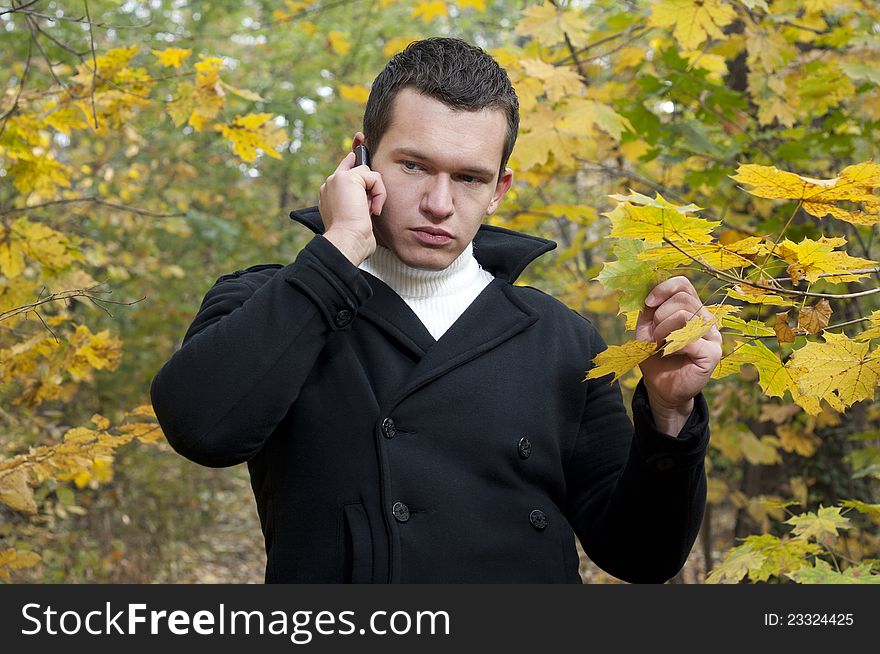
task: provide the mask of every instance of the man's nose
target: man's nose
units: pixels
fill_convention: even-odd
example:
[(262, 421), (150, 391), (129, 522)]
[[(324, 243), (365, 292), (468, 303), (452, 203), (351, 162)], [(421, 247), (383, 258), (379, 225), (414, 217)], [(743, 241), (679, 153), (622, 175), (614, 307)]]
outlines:
[(441, 219), (449, 217), (454, 211), (454, 203), (452, 195), (451, 180), (448, 175), (434, 175), (428, 181), (421, 202), (421, 210), (432, 218)]

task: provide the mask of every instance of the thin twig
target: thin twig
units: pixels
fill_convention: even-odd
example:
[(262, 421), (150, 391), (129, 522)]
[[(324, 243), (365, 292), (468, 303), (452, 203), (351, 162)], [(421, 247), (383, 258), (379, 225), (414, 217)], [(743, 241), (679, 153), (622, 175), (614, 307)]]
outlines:
[(33, 38), (28, 40), (28, 51), (24, 69), (20, 81), (13, 103), (9, 110), (3, 114), (0, 118), (2, 125), (0, 125), (0, 136), (3, 135), (9, 119), (17, 108), (19, 100), (23, 91), (30, 68), (31, 63)]
[(98, 68), (96, 58), (94, 35), (89, 10), (88, 0), (84, 0), (84, 5), (89, 27), (90, 44), (93, 66), (93, 72), (91, 84), (91, 104), (95, 130), (99, 129), (95, 100), (95, 93), (96, 81), (98, 74)]
[[(837, 277), (846, 274), (863, 274), (880, 273), (880, 268), (869, 268), (871, 269), (848, 270), (844, 273), (827, 273), (818, 275), (819, 278), (832, 277)], [(789, 277), (777, 277), (772, 279), (775, 281), (790, 281), (793, 279)]]
[(224, 33), (207, 34), (201, 33), (191, 36), (175, 35), (176, 41), (187, 41), (211, 39), (226, 39), (241, 34), (255, 33), (262, 29), (277, 25), (285, 24), (294, 22), (302, 18), (315, 15), (331, 9), (353, 3), (355, 0), (338, 0), (334, 2), (329, 2), (322, 4), (309, 6), (285, 18), (268, 20), (261, 23), (259, 27), (251, 29), (237, 30)]
[(623, 47), (637, 38), (645, 35), (635, 33), (647, 28), (645, 24), (641, 23), (629, 27), (625, 30), (602, 38), (576, 51), (556, 62), (557, 64), (564, 63), (573, 58), (586, 53), (593, 48), (626, 35), (633, 34), (633, 37), (628, 39), (622, 44), (609, 51), (583, 59), (582, 61), (586, 61), (607, 56), (621, 47)]
[(61, 21), (85, 24), (87, 23), (94, 28), (118, 30), (125, 29), (142, 29), (152, 25), (152, 21), (138, 24), (116, 25), (105, 23), (95, 23), (85, 18), (76, 18), (64, 16), (54, 16), (31, 10), (24, 10), (20, 13), (41, 18), (54, 22)]
[[(816, 333), (819, 334), (831, 330), (870, 320), (870, 317), (862, 317), (860, 318), (830, 325), (820, 330)], [(759, 339), (770, 339), (777, 338), (776, 333), (771, 335), (743, 335), (749, 337), (750, 340)], [(805, 335), (809, 332), (798, 327), (792, 328), (796, 335)], [(739, 336), (742, 332), (735, 332)]]
[(40, 0), (32, 0), (26, 4), (17, 6), (13, 6), (9, 9), (4, 11), (0, 11), (0, 16), (21, 11), (39, 1)]
[(37, 37), (39, 30), (37, 26), (33, 24), (29, 16), (25, 17), (31, 31), (32, 40), (39, 50), (47, 64), (50, 73), (57, 85), (63, 89), (67, 88), (63, 82), (59, 79), (54, 70), (54, 66), (45, 50), (44, 50)]

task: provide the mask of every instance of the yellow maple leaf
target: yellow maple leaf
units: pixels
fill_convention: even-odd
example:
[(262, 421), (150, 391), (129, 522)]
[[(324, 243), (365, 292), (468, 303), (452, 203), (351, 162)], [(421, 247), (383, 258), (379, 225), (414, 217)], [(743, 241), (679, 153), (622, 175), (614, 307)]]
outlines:
[(448, 15), (448, 5), (442, 0), (421, 0), (412, 10), (411, 15), (415, 18), (420, 18), (425, 23), (431, 23), (439, 17)]
[(18, 159), (6, 170), (14, 185), (24, 196), (33, 192), (45, 197), (54, 196), (58, 186), (66, 188), (71, 186), (71, 171), (70, 167), (56, 160), (49, 154), (38, 155), (33, 154)]
[(725, 57), (717, 54), (707, 53), (702, 50), (696, 50), (694, 51), (682, 51), (681, 54), (689, 61), (689, 68), (698, 68), (708, 71), (707, 79), (720, 84), (728, 71)]
[[(710, 233), (719, 223), (688, 215), (693, 210), (694, 204), (682, 207), (668, 202), (658, 194), (655, 199), (646, 198), (648, 202), (641, 201), (635, 194), (627, 197), (619, 196), (610, 197), (623, 200), (610, 212), (604, 213), (612, 222), (611, 238), (635, 238), (642, 239), (650, 243), (662, 243), (664, 237), (671, 239), (705, 243), (713, 241)], [(644, 202), (644, 204), (633, 204), (633, 202)]]
[(841, 507), (824, 507), (820, 504), (817, 513), (808, 512), (790, 518), (784, 523), (793, 525), (793, 533), (803, 539), (814, 538), (818, 541), (828, 544), (827, 538), (836, 539), (840, 528), (848, 528), (852, 526), (849, 519), (841, 515)]
[(225, 92), (221, 84), (219, 73), (223, 63), (222, 59), (215, 57), (208, 57), (195, 64), (196, 74), (196, 84), (191, 97), (193, 110), (187, 123), (197, 131), (201, 131), (208, 121), (212, 120), (220, 112), (225, 100)]
[(119, 339), (110, 336), (109, 330), (103, 330), (94, 335), (85, 325), (77, 325), (74, 333), (69, 336), (68, 340), (73, 349), (66, 369), (75, 381), (92, 379), (93, 371), (102, 369), (115, 370), (119, 365), (121, 358), (122, 343)]
[(615, 382), (622, 375), (655, 353), (658, 347), (656, 343), (639, 340), (633, 340), (621, 345), (613, 345), (597, 355), (593, 360), (594, 366), (585, 377), (584, 381), (605, 376), (610, 373), (614, 374), (610, 383)]
[(574, 68), (567, 66), (555, 66), (538, 59), (525, 58), (520, 61), (521, 65), (527, 74), (541, 80), (546, 96), (553, 103), (568, 95), (577, 92), (582, 88), (583, 84), (578, 73)]
[(876, 310), (868, 316), (870, 326), (854, 337), (859, 341), (867, 341), (874, 338), (880, 338), (880, 310)]
[(799, 244), (786, 239), (780, 244), (778, 252), (783, 259), (790, 264), (795, 264), (806, 280), (812, 283), (817, 281), (821, 275), (833, 273), (842, 273), (824, 278), (830, 282), (843, 282), (856, 281), (865, 277), (869, 277), (873, 273), (849, 273), (843, 272), (871, 268), (880, 264), (871, 260), (851, 256), (842, 251), (833, 251), (837, 247), (846, 244), (846, 239), (842, 237), (830, 238), (823, 236), (817, 241), (805, 237)]
[(619, 141), (624, 130), (634, 132), (634, 128), (628, 119), (614, 111), (610, 106), (592, 100), (581, 98), (571, 98), (561, 110), (561, 115), (558, 123), (559, 127), (589, 136), (593, 126), (597, 126), (611, 136), (615, 141)]
[(275, 146), (280, 145), (286, 138), (284, 130), (275, 126), (272, 115), (267, 113), (242, 115), (237, 117), (231, 124), (216, 125), (215, 129), (222, 132), (225, 137), (232, 141), (234, 151), (243, 161), (252, 162), (256, 160), (257, 148), (272, 158), (281, 159), (281, 155), (275, 150)]
[(192, 49), (183, 49), (170, 47), (163, 50), (151, 50), (152, 54), (156, 56), (160, 64), (165, 67), (171, 67), (176, 69), (182, 65), (183, 61), (191, 55)]
[[(783, 397), (786, 390), (791, 391), (793, 401), (812, 415), (817, 415), (820, 411), (819, 399), (802, 394), (796, 381), (804, 371), (791, 362), (783, 364), (779, 356), (764, 345), (759, 339), (753, 343), (736, 343), (732, 352), (724, 356), (712, 376), (714, 378), (720, 378), (729, 374), (737, 373), (742, 365), (747, 364), (753, 365), (757, 369), (759, 376), (759, 384), (763, 392), (769, 397)], [(772, 336), (773, 331), (769, 330)]]
[[(880, 185), (880, 165), (869, 161), (848, 166), (842, 170), (839, 176), (829, 179), (815, 179), (780, 170), (775, 167), (741, 163), (732, 179), (748, 186), (747, 192), (757, 197), (800, 200), (805, 211), (819, 218), (829, 215), (856, 224), (871, 224), (880, 222), (880, 200), (871, 192)], [(845, 209), (837, 205), (839, 201), (863, 203), (868, 211), (856, 212)]]
[(120, 425), (119, 430), (123, 433), (130, 435), (144, 443), (156, 443), (160, 441), (164, 438), (164, 434), (160, 426), (156, 423), (129, 423)]
[(789, 82), (789, 76), (780, 74), (768, 74), (758, 69), (750, 71), (748, 75), (748, 85), (751, 96), (758, 107), (758, 121), (760, 125), (770, 125), (776, 120), (781, 126), (791, 127), (797, 121), (795, 111), (799, 109), (800, 101), (794, 90), (794, 84)]
[(803, 394), (818, 400), (825, 399), (835, 410), (840, 411), (860, 400), (873, 400), (880, 377), (880, 353), (877, 349), (868, 354), (869, 344), (857, 342), (843, 334), (823, 332), (825, 343), (811, 342), (793, 352), (787, 366), (799, 369), (795, 376), (798, 387)]
[(586, 138), (582, 136), (561, 131), (555, 126), (556, 116), (552, 108), (545, 103), (537, 107), (535, 111), (523, 116), (521, 126), (522, 131), (513, 154), (518, 170), (525, 171), (536, 166), (544, 166), (550, 159), (551, 155), (556, 164), (564, 168), (574, 167), (576, 155), (583, 155)]
[(665, 243), (660, 247), (648, 250), (638, 255), (639, 260), (654, 261), (659, 268), (670, 269), (691, 264), (692, 259), (720, 270), (726, 270), (734, 268), (745, 268), (753, 265), (751, 260), (745, 258), (732, 251), (729, 247), (716, 243), (689, 243), (679, 242), (678, 245), (684, 253), (670, 245)]
[[(21, 275), (25, 267), (24, 252), (21, 241), (17, 240), (0, 240), (0, 274), (8, 280), (11, 280)], [(0, 239), (3, 235), (3, 228), (0, 224)], [(6, 304), (2, 308), (7, 309)]]
[(19, 239), (23, 242), (23, 246), (30, 258), (38, 262), (47, 269), (54, 271), (63, 269), (70, 265), (75, 257), (72, 251), (72, 247), (66, 235), (49, 227), (43, 223), (30, 221), (25, 218), (19, 218), (13, 225), (13, 231)]
[(685, 50), (695, 50), (709, 38), (725, 38), (722, 29), (736, 18), (736, 11), (721, 0), (661, 0), (653, 5), (648, 24), (653, 27), (673, 28), (673, 36)]
[(667, 356), (676, 352), (701, 338), (710, 331), (712, 327), (716, 324), (716, 320), (708, 320), (699, 315), (695, 315), (686, 322), (685, 326), (673, 331), (666, 337), (663, 349), (662, 356)]
[(765, 290), (757, 288), (753, 286), (736, 284), (727, 291), (728, 297), (741, 300), (755, 304), (779, 306), (790, 306), (794, 305), (794, 301), (773, 294), (771, 287)]
[(766, 435), (759, 438), (750, 432), (742, 432), (741, 437), (740, 445), (744, 458), (753, 465), (773, 465), (781, 463), (782, 459), (779, 453), (780, 442), (777, 437)]
[(361, 105), (366, 105), (369, 98), (370, 90), (369, 88), (361, 84), (350, 85), (348, 84), (340, 84), (339, 89), (340, 95), (343, 99), (354, 102)]
[(484, 12), (486, 9), (486, 0), (458, 0), (457, 5), (461, 8), (472, 8), (479, 12)]
[(731, 330), (737, 334), (753, 338), (761, 336), (774, 336), (774, 330), (762, 322), (755, 320), (747, 321), (735, 316), (724, 316), (722, 319), (722, 328)]
[(775, 429), (780, 440), (782, 448), (787, 452), (795, 452), (801, 456), (806, 457), (811, 457), (821, 443), (821, 440), (812, 432), (805, 431), (801, 428), (796, 429), (789, 425), (780, 425)]
[(529, 7), (523, 11), (523, 17), (516, 26), (515, 33), (521, 35), (530, 36), (544, 47), (551, 47), (564, 41), (567, 35), (575, 46), (585, 45), (589, 31), (587, 21), (575, 10), (559, 7), (548, 1), (542, 5)]
[(330, 48), (335, 54), (344, 56), (350, 52), (351, 48), (351, 44), (345, 34), (336, 30), (328, 32), (327, 38)]
[(743, 307), (727, 304), (720, 304), (704, 305), (705, 309), (712, 313), (716, 320), (719, 324), (727, 317), (731, 314), (740, 312)]
[(155, 412), (153, 407), (149, 403), (144, 405), (140, 405), (128, 412), (128, 415), (139, 416), (146, 416), (155, 418)]
[(780, 31), (776, 30), (771, 22), (763, 21), (757, 24), (748, 19), (745, 32), (747, 48), (747, 64), (751, 70), (761, 69), (765, 73), (770, 74), (779, 70), (796, 57), (797, 53), (796, 47), (788, 43)]
[(71, 105), (53, 112), (47, 115), (44, 121), (46, 125), (50, 126), (63, 133), (70, 136), (73, 129), (86, 129), (89, 125), (80, 108), (75, 105)]

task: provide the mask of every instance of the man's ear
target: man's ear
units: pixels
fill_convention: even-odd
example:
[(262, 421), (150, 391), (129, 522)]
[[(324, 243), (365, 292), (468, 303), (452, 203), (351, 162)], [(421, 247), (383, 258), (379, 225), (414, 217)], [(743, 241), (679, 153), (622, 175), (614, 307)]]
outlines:
[(490, 215), (495, 212), (500, 203), (501, 200), (512, 185), (513, 177), (513, 173), (512, 169), (508, 167), (498, 180), (491, 201), (486, 210), (486, 215)]
[(354, 136), (352, 142), (351, 150), (353, 151), (360, 145), (365, 143), (365, 136), (361, 131), (357, 131)]

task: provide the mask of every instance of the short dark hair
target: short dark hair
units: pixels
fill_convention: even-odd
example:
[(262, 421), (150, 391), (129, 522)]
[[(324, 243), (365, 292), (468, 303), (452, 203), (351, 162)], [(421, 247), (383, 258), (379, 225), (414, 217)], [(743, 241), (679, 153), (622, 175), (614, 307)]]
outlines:
[(390, 125), (391, 115), (394, 100), (401, 89), (412, 88), (422, 94), (437, 100), (456, 110), (477, 111), (488, 108), (502, 111), (507, 118), (507, 132), (500, 166), (499, 179), (503, 174), (517, 137), (519, 121), (519, 109), (518, 98), (506, 72), (493, 58), (481, 49), (459, 39), (438, 37), (415, 41), (393, 57), (374, 80), (364, 114), (364, 133), (369, 147), (376, 148)]

